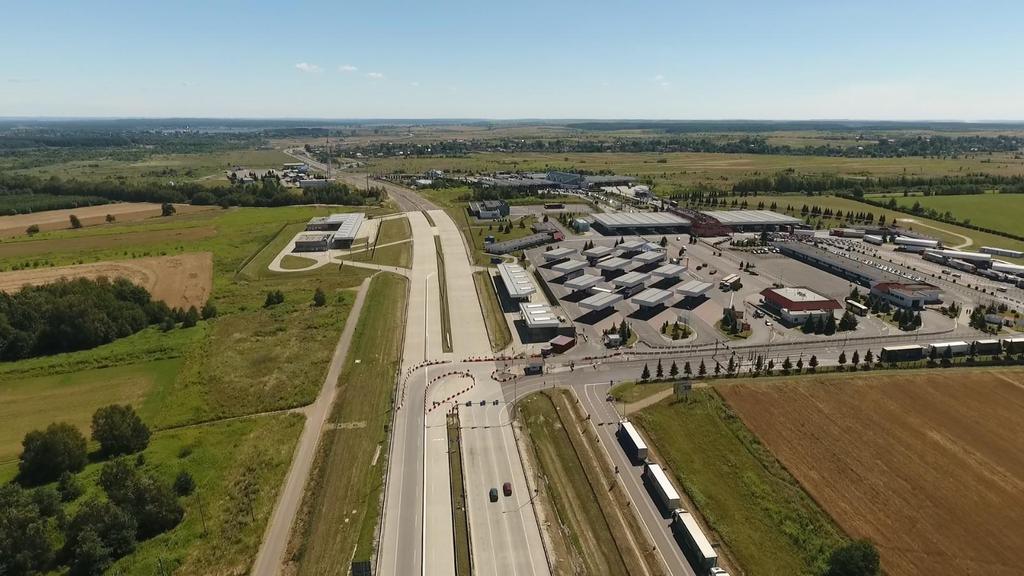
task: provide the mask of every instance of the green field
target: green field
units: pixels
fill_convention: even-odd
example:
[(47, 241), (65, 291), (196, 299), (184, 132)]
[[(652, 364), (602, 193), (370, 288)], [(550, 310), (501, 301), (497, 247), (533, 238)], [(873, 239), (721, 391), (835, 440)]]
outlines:
[(88, 431), (93, 412), (100, 407), (112, 404), (130, 404), (138, 408), (145, 419), (151, 419), (155, 406), (146, 399), (171, 386), (181, 365), (181, 359), (168, 359), (143, 363), (24, 378), (0, 378), (0, 462), (16, 459), (21, 450), (21, 441), (27, 431), (44, 428), (54, 421), (67, 422)]
[[(925, 209), (932, 209), (941, 214), (949, 213), (958, 221), (967, 221), (974, 225), (1020, 235), (1024, 230), (1024, 194), (978, 194), (980, 195), (938, 196), (912, 196), (892, 195), (900, 206), (910, 209), (917, 203)], [(871, 195), (872, 200), (886, 202), (889, 195)], [(1000, 246), (1014, 241), (1002, 238)]]
[(98, 158), (54, 163), (22, 170), (15, 171), (44, 177), (57, 176), (64, 179), (169, 182), (193, 182), (226, 185), (228, 181), (225, 172), (237, 166), (256, 171), (271, 169), (280, 171), (283, 163), (294, 162), (293, 158), (278, 150), (242, 149), (208, 153), (157, 154), (141, 159), (126, 160), (115, 157)]
[[(88, 435), (88, 422), (95, 407), (116, 402), (134, 404), (155, 434), (146, 455), (146, 465), (171, 478), (185, 465), (199, 481), (200, 495), (189, 499), (184, 523), (142, 545), (136, 552), (118, 562), (116, 569), (128, 574), (157, 574), (159, 561), (167, 573), (245, 573), (255, 553), (303, 422), (299, 416), (265, 416), (227, 421), (220, 420), (305, 405), (315, 397), (354, 299), (354, 288), (374, 271), (330, 266), (310, 271), (271, 273), (266, 266), (310, 217), (358, 207), (286, 207), (273, 209), (233, 208), (82, 229), (44, 232), (31, 239), (19, 238), (2, 244), (4, 266), (35, 267), (204, 251), (213, 252), (213, 302), (219, 311), (217, 317), (189, 329), (177, 328), (166, 333), (153, 328), (91, 350), (8, 363), (0, 365), (0, 481), (12, 478), (17, 470), (16, 456), (24, 433), (58, 420), (71, 420)], [(269, 290), (283, 291), (285, 303), (263, 308)], [(313, 293), (318, 286), (328, 294), (326, 306), (313, 307)], [(81, 476), (90, 485), (99, 469), (92, 464)], [(208, 532), (202, 534), (199, 497)], [(383, 338), (398, 332), (377, 327)], [(383, 436), (383, 418), (373, 433)], [(376, 216), (386, 209), (361, 209)]]
[(317, 263), (317, 261), (309, 258), (288, 254), (283, 256), (279, 264), (282, 269), (289, 270), (301, 270), (310, 267)]
[(381, 273), (372, 280), (345, 365), (338, 382), (338, 393), (315, 467), (315, 473), (308, 487), (289, 549), (289, 557), (298, 563), (298, 574), (320, 574), (333, 573), (352, 559), (369, 559), (380, 512), (379, 499), (384, 482), (383, 474), (387, 457), (387, 430), (391, 417), (392, 394), (400, 361), (407, 288), (407, 282), (403, 277)]
[(664, 463), (747, 574), (755, 576), (819, 574), (829, 553), (844, 538), (829, 518), (810, 498), (764, 446), (760, 444), (713, 390), (695, 390), (688, 401), (665, 400), (632, 415), (632, 420), (640, 425), (657, 449), (657, 459)]
[(1024, 173), (1024, 159), (1014, 158), (1012, 154), (997, 154), (965, 158), (855, 158), (742, 154), (685, 153), (476, 153), (463, 157), (441, 158), (392, 158), (374, 159), (368, 162), (374, 172), (421, 173), (432, 168), (454, 173), (475, 173), (501, 171), (536, 171), (563, 170), (608, 171), (653, 180), (659, 194), (667, 194), (677, 187), (705, 184), (726, 188), (741, 179), (772, 174), (789, 168), (807, 174), (835, 174), (851, 176), (936, 176), (983, 172), (992, 174), (1011, 175)]

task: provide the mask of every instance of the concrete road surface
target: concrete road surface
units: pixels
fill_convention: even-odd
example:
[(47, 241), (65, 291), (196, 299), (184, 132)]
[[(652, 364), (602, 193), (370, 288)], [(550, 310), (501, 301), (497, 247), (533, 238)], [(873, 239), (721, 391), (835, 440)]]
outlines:
[(412, 232), (413, 254), (402, 366), (402, 381), (399, 386), (393, 429), (379, 557), (378, 573), (394, 575), (420, 574), (422, 553), (424, 395), (429, 372), (421, 369), (412, 380), (405, 381), (404, 374), (412, 367), (428, 359), (436, 359), (442, 356), (441, 339), (440, 302), (437, 273), (437, 260), (432, 228), (421, 212), (409, 212), (408, 216)]
[[(504, 400), (498, 383), (488, 380), (466, 397), (474, 401), (471, 406), (459, 405), (469, 521), (475, 574), (484, 576), (497, 575), (548, 575), (549, 570), (532, 502), (533, 494), (529, 491), (510, 423), (509, 406)], [(505, 481), (512, 484), (512, 496), (504, 496), (502, 488)], [(498, 490), (498, 502), (490, 502), (489, 491), (493, 488)]]
[(362, 283), (335, 350), (327, 373), (318, 396), (314, 403), (304, 409), (306, 420), (282, 489), (272, 514), (251, 572), (255, 576), (272, 576), (280, 573), (292, 526), (303, 495), (324, 426), (333, 406), (337, 391), (337, 382), (351, 343), (353, 334), (362, 310), (370, 280), (366, 278)]
[(469, 357), (486, 357), (491, 355), (490, 345), (478, 297), (476, 292), (468, 253), (460, 231), (447, 213), (440, 210), (433, 210), (428, 213), (436, 224), (444, 257), (453, 342), (452, 346), (456, 359), (460, 360)]

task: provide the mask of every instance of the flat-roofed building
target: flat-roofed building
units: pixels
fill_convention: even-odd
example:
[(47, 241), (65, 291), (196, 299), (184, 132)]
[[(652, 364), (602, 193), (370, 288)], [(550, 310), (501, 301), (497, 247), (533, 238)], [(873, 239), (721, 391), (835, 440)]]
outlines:
[(768, 210), (716, 210), (701, 212), (706, 216), (711, 218), (737, 232), (742, 231), (771, 231), (803, 224), (801, 219), (781, 214)]
[(638, 212), (634, 213), (616, 212), (614, 213), (600, 213), (593, 216), (594, 226), (598, 231), (608, 235), (617, 235), (627, 233), (652, 233), (656, 232), (667, 233), (683, 232), (689, 228), (690, 221), (670, 212)]
[(536, 286), (527, 271), (517, 264), (506, 263), (502, 263), (497, 266), (499, 274), (510, 297), (515, 300), (528, 300), (537, 290)]
[(642, 266), (647, 266), (663, 262), (666, 258), (665, 252), (657, 251), (650, 251), (646, 252), (642, 252), (631, 259)]
[(646, 240), (638, 239), (636, 240), (631, 240), (620, 243), (616, 248), (620, 254), (635, 254), (641, 252), (645, 247), (648, 244)]
[(611, 280), (613, 285), (623, 288), (634, 288), (643, 285), (650, 277), (650, 275), (646, 273), (636, 272), (630, 272)]
[(699, 280), (691, 280), (676, 288), (676, 292), (686, 298), (696, 298), (704, 295), (712, 288), (712, 284), (707, 282), (703, 282)]
[(557, 315), (550, 306), (545, 304), (524, 302), (520, 304), (521, 318), (529, 329), (533, 330), (544, 329), (554, 329), (559, 327), (561, 323)]
[(804, 242), (782, 242), (773, 244), (782, 254), (838, 276), (858, 283), (869, 288), (877, 282), (891, 282), (898, 283), (902, 280), (900, 276), (869, 265), (852, 258), (826, 251)]
[(790, 324), (802, 324), (809, 318), (816, 321), (832, 316), (835, 310), (842, 310), (842, 306), (838, 301), (819, 294), (806, 287), (785, 287), (781, 288), (768, 288), (761, 292), (766, 308), (774, 313), (779, 315), (782, 320)]
[(592, 288), (603, 281), (603, 277), (589, 274), (582, 274), (566, 281), (564, 284), (565, 287), (573, 291), (588, 290)]
[(880, 282), (873, 285), (870, 291), (871, 295), (885, 300), (898, 307), (916, 310), (923, 309), (926, 304), (941, 302), (941, 291), (938, 287), (927, 284), (915, 283), (887, 282)]
[(584, 309), (595, 311), (599, 311), (615, 305), (623, 300), (623, 295), (616, 293), (599, 292), (579, 302), (579, 306)]
[(567, 280), (584, 274), (588, 264), (584, 261), (578, 260), (566, 260), (552, 267), (551, 270), (561, 275), (563, 279)]
[(557, 241), (563, 240), (564, 238), (561, 232), (557, 232), (553, 235), (549, 233), (541, 233), (533, 234), (520, 238), (484, 244), (484, 251), (494, 254), (506, 254), (519, 250), (523, 250)]
[(298, 252), (320, 252), (327, 251), (330, 247), (331, 241), (333, 236), (333, 232), (313, 232), (311, 233), (302, 233), (296, 237), (293, 251)]
[(588, 261), (591, 265), (595, 265), (598, 261), (615, 253), (615, 248), (607, 246), (594, 246), (594, 247), (583, 251), (582, 254)]
[(556, 248), (543, 252), (543, 257), (546, 262), (556, 262), (567, 259), (578, 254), (576, 249), (565, 247), (559, 247), (561, 248)]
[(665, 264), (649, 272), (652, 276), (664, 279), (669, 278), (680, 278), (686, 270), (686, 266), (675, 264)]
[(631, 301), (642, 309), (647, 309), (656, 308), (665, 304), (673, 296), (671, 291), (654, 288), (647, 288), (632, 297)]
[(599, 270), (610, 272), (626, 270), (634, 265), (632, 261), (628, 259), (616, 257), (612, 257), (598, 262), (596, 266)]
[(480, 219), (491, 220), (509, 216), (510, 212), (510, 208), (506, 201), (500, 200), (487, 200), (483, 201), (476, 201), (468, 203), (468, 209), (472, 215)]

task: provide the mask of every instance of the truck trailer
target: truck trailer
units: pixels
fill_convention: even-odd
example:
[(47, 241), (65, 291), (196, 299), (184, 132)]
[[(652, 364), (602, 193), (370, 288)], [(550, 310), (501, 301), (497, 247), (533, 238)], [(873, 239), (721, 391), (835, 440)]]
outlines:
[(919, 345), (904, 345), (902, 346), (895, 346), (883, 347), (879, 356), (880, 360), (886, 362), (895, 362), (921, 360), (924, 356), (925, 348)]
[(712, 568), (718, 567), (718, 556), (694, 517), (688, 512), (679, 508), (673, 512), (671, 528), (679, 544), (691, 566), (697, 574), (709, 574)]
[(653, 463), (647, 463), (645, 467), (643, 475), (655, 497), (657, 503), (662, 507), (663, 511), (670, 513), (680, 507), (680, 498), (678, 493), (668, 478), (668, 477), (660, 465)]
[(646, 444), (632, 423), (626, 420), (621, 420), (619, 426), (618, 431), (618, 435), (624, 449), (634, 463), (640, 463), (646, 460), (648, 453), (648, 449)]
[(935, 349), (937, 357), (941, 357), (949, 351), (952, 356), (963, 356), (968, 354), (970, 349), (970, 343), (962, 341), (951, 341), (947, 342), (941, 342), (929, 344), (929, 349)]

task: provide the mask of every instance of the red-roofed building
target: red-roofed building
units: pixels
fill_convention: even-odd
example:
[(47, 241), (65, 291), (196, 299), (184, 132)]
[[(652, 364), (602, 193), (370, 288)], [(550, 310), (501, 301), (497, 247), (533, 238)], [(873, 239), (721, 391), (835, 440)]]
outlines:
[(785, 322), (792, 324), (803, 324), (809, 317), (816, 320), (833, 315), (833, 311), (842, 309), (842, 305), (836, 300), (820, 295), (805, 287), (790, 287), (786, 288), (768, 288), (761, 292), (765, 307), (770, 311), (776, 314)]

